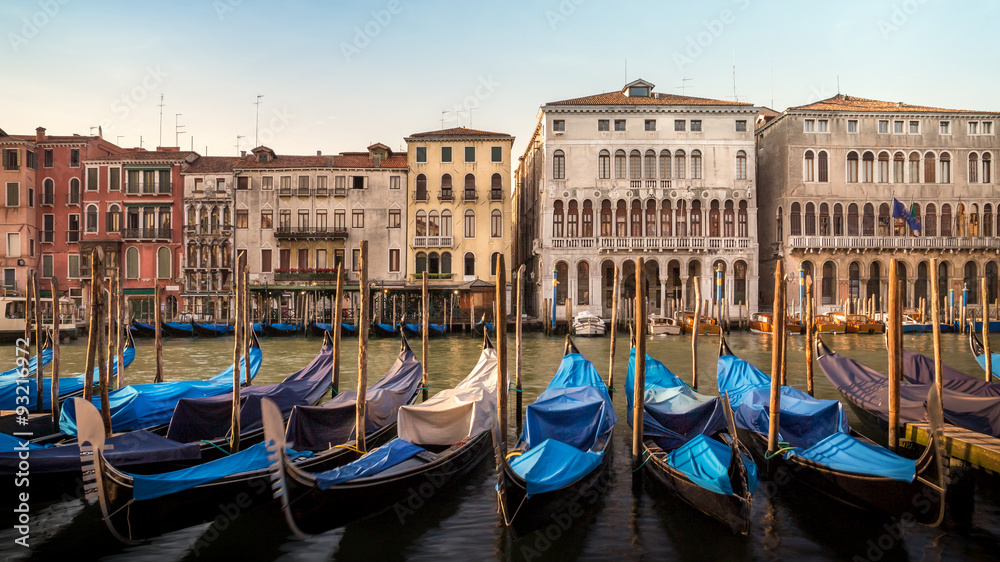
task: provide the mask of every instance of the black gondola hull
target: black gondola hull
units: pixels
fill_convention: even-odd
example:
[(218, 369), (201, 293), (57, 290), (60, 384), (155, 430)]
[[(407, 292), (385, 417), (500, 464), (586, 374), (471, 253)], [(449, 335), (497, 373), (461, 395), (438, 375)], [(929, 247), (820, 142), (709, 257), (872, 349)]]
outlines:
[(212, 325), (212, 327), (205, 327), (192, 322), (192, 330), (195, 336), (205, 338), (212, 338), (224, 336), (232, 333), (232, 326), (225, 324)]

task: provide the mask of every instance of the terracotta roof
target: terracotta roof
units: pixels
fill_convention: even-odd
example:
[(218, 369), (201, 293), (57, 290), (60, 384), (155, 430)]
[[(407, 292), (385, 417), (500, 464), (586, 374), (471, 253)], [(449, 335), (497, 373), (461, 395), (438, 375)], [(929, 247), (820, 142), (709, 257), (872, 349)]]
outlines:
[(186, 169), (184, 173), (188, 174), (211, 173), (232, 173), (234, 168), (241, 159), (240, 157), (219, 157), (201, 156), (193, 164)]
[(426, 138), (475, 137), (482, 137), (505, 138), (514, 139), (510, 134), (471, 129), (464, 127), (453, 128), (412, 134), (404, 140)]
[(332, 167), (332, 157), (323, 155), (316, 156), (284, 155), (274, 155), (274, 158), (266, 162), (260, 162), (254, 157), (241, 158), (235, 166), (236, 169), (278, 169), (301, 168), (315, 168)]
[(42, 140), (36, 143), (36, 134), (24, 135), (5, 135), (0, 135), (4, 140), (13, 141), (29, 142), (37, 144), (76, 143), (86, 143), (93, 140), (103, 140), (98, 136), (85, 136), (79, 135), (59, 136), (47, 135)]
[[(342, 153), (334, 157), (333, 164), (334, 167), (350, 168), (375, 168), (374, 163), (369, 153), (350, 152), (348, 153)], [(406, 154), (394, 154), (381, 162), (381, 168), (407, 168), (407, 158)]]
[(902, 102), (891, 102), (861, 98), (840, 94), (836, 96), (806, 105), (788, 108), (788, 110), (863, 112), (886, 113), (984, 113), (979, 111), (939, 108), (906, 104)]
[(165, 161), (182, 162), (192, 157), (196, 158), (199, 156), (196, 152), (190, 151), (163, 151), (127, 150), (120, 154), (86, 159), (85, 161), (90, 162), (149, 161)]
[(652, 93), (650, 97), (631, 97), (620, 91), (616, 91), (576, 98), (551, 102), (544, 104), (549, 106), (590, 105), (608, 105), (631, 106), (643, 105), (682, 106), (686, 105), (703, 106), (753, 106), (753, 103), (718, 100), (688, 96), (660, 93)]

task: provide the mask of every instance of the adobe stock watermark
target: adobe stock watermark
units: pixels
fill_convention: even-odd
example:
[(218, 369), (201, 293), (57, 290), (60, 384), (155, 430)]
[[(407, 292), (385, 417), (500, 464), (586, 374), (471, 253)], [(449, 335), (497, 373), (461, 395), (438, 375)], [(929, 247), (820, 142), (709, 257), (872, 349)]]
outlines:
[(560, 0), (556, 6), (545, 11), (545, 15), (550, 27), (553, 31), (557, 30), (558, 26), (566, 22), (571, 16), (575, 15), (578, 7), (588, 0)]
[(296, 116), (286, 106), (279, 109), (273, 109), (269, 115), (261, 115), (261, 126), (257, 136), (259, 145), (266, 145), (274, 140), (281, 133), (288, 129)]
[[(14, 449), (18, 456), (17, 472), (14, 473), (15, 496), (13, 513), (16, 524), (14, 528), (18, 535), (13, 542), (25, 548), (30, 548), (29, 541), (31, 528), (30, 493), (30, 454), (29, 445), (34, 433), (30, 432), (13, 432), (13, 436), (19, 440)], [(16, 423), (22, 427), (29, 424), (28, 409), (31, 404), (31, 396), (34, 391), (29, 377), (30, 362), (29, 353), (30, 341), (18, 337), (16, 344), (16, 364), (18, 368), (15, 391)]]
[(401, 0), (390, 0), (383, 9), (370, 11), (371, 17), (364, 25), (353, 27), (354, 35), (351, 42), (341, 41), (339, 47), (347, 63), (351, 63), (353, 58), (359, 55), (387, 28), (394, 18), (405, 10), (406, 6)]
[[(726, 28), (737, 21), (736, 14), (732, 9), (726, 8), (719, 12), (716, 18), (702, 21), (702, 30), (687, 36), (683, 53), (674, 53), (673, 60), (679, 72), (683, 71), (685, 67), (693, 63), (722, 35)], [(740, 11), (746, 10), (751, 5), (751, 0), (731, 0), (732, 4), (736, 5)]]
[(27, 45), (31, 39), (37, 37), (41, 30), (45, 27), (62, 12), (63, 6), (69, 4), (72, 0), (37, 0), (38, 9), (29, 16), (21, 17), (18, 33), (8, 32), (8, 41), (14, 53), (18, 53), (22, 47)]
[(568, 503), (558, 512), (552, 514), (550, 523), (536, 530), (532, 534), (521, 539), (519, 549), (522, 558), (527, 561), (540, 558), (548, 551), (553, 548), (569, 529), (580, 519), (592, 514), (593, 508), (613, 485), (613, 476), (610, 470), (606, 470), (597, 480), (592, 487)]
[(893, 5), (888, 17), (879, 19), (878, 24), (878, 28), (884, 40), (888, 41), (891, 35), (899, 31), (901, 27), (907, 24), (910, 20), (928, 0), (904, 0), (903, 2)]
[(444, 117), (447, 122), (455, 121), (461, 124), (462, 118), (471, 118), (471, 112), (480, 108), (483, 102), (491, 98), (494, 93), (502, 83), (494, 79), (492, 75), (478, 77), (478, 83), (473, 89), (472, 93), (464, 98), (459, 102), (453, 103), (451, 108), (445, 111)]

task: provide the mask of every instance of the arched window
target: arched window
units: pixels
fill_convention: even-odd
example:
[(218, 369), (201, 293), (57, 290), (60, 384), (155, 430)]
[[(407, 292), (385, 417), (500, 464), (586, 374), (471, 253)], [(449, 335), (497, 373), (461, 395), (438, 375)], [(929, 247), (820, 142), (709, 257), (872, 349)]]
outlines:
[(589, 199), (584, 201), (582, 215), (582, 236), (586, 238), (591, 238), (594, 236), (593, 221), (593, 204)]
[(691, 154), (691, 179), (702, 179), (702, 154), (700, 150), (693, 150)]
[(905, 155), (901, 152), (896, 152), (893, 157), (893, 182), (898, 183), (905, 183)]
[(987, 152), (982, 154), (982, 183), (991, 183), (991, 154)]
[(442, 200), (449, 200), (453, 199), (453, 185), (452, 176), (449, 174), (443, 174), (441, 178), (441, 192), (440, 196)]
[(887, 183), (890, 181), (889, 170), (889, 153), (882, 151), (878, 157), (879, 170), (878, 181), (881, 183)]
[(940, 155), (940, 172), (939, 179), (940, 183), (951, 183), (951, 158), (950, 153), (945, 152)]
[(476, 232), (476, 216), (474, 211), (470, 209), (465, 211), (464, 218), (464, 237), (470, 239), (475, 238)]
[(727, 238), (731, 238), (735, 236), (734, 227), (735, 217), (733, 204), (733, 200), (726, 200), (723, 218), (723, 236)]
[(716, 238), (720, 236), (720, 220), (721, 218), (718, 200), (713, 200), (710, 205), (709, 216), (709, 237)]
[[(566, 234), (568, 238), (574, 239), (579, 237), (578, 210), (578, 204), (576, 200), (571, 200), (568, 204)], [(494, 213), (498, 213), (500, 211), (494, 211)]]
[(477, 195), (476, 194), (476, 178), (474, 174), (470, 173), (465, 176), (464, 182), (465, 200), (475, 200)]
[(580, 261), (577, 266), (577, 305), (590, 305), (589, 293), (590, 281), (589, 264), (587, 261)]
[(924, 221), (922, 227), (923, 225), (924, 236), (933, 237), (937, 236), (937, 225), (936, 206), (932, 203), (928, 203), (926, 208)]
[(189, 205), (187, 209), (187, 213), (186, 226), (197, 226), (197, 221), (196, 210), (194, 205)]
[(973, 183), (978, 182), (978, 175), (979, 163), (978, 154), (974, 152), (969, 154), (968, 161), (968, 183)]
[(427, 216), (424, 210), (418, 210), (415, 215), (415, 222), (416, 236), (427, 236)]
[(157, 251), (157, 279), (170, 279), (171, 277), (172, 254), (169, 248), (165, 247), (160, 247)]
[(792, 202), (790, 209), (790, 215), (789, 219), (790, 223), (790, 236), (798, 236), (802, 234), (801, 223), (801, 205), (797, 202)]
[(746, 287), (747, 265), (745, 261), (739, 260), (734, 263), (733, 272), (734, 270), (734, 283), (733, 300), (735, 304), (741, 304), (746, 302)]
[[(918, 219), (921, 217), (921, 209), (920, 204), (914, 202), (911, 206), (911, 215)], [(909, 231), (914, 236), (919, 236), (923, 233), (920, 231)], [(907, 230), (909, 230), (908, 227), (907, 225)]]
[(843, 206), (839, 203), (834, 204), (833, 229), (833, 236), (844, 236)]
[(993, 237), (993, 224), (992, 205), (987, 203), (983, 206), (982, 236), (987, 237)]
[(446, 209), (441, 212), (441, 237), (452, 237), (452, 215), (451, 211)]
[(936, 155), (932, 152), (926, 152), (924, 156), (924, 183), (936, 183)]
[(650, 237), (655, 237), (657, 229), (656, 210), (656, 201), (652, 199), (646, 201), (645, 224), (645, 236)]
[(140, 275), (139, 250), (133, 246), (126, 249), (125, 255), (126, 259), (126, 277), (129, 279), (138, 279)]
[(890, 211), (888, 203), (882, 203), (879, 207), (877, 230), (879, 236), (890, 236)]
[(415, 197), (417, 201), (428, 201), (427, 192), (427, 180), (425, 174), (419, 174), (416, 179), (416, 190)]
[(503, 215), (500, 210), (494, 209), (491, 213), (491, 238), (503, 238)]
[(599, 179), (610, 179), (611, 175), (610, 160), (610, 152), (607, 150), (601, 150), (599, 154)]
[(464, 275), (468, 277), (474, 277), (476, 274), (476, 263), (475, 254), (471, 252), (467, 252), (464, 257)]
[(680, 199), (677, 203), (677, 208), (675, 214), (676, 225), (675, 236), (682, 238), (688, 236), (687, 223), (687, 216), (686, 201)]
[(436, 274), (440, 273), (440, 255), (436, 252), (430, 252), (428, 255), (427, 272), (430, 274)]
[(627, 203), (623, 200), (618, 200), (615, 213), (615, 234), (619, 237), (627, 237)]
[(219, 213), (217, 207), (213, 206), (211, 212), (210, 216), (211, 224), (211, 230), (212, 234), (218, 234), (220, 225), (219, 220)]
[(804, 232), (806, 236), (815, 236), (816, 231), (815, 214), (815, 206), (812, 202), (808, 202), (805, 206), (805, 213)]
[(829, 182), (829, 165), (827, 151), (819, 151), (818, 156), (818, 182)]
[(440, 272), (443, 274), (452, 274), (452, 257), (450, 252), (441, 252), (441, 259)]
[(626, 154), (624, 150), (620, 149), (615, 152), (615, 160), (614, 164), (615, 168), (615, 179), (626, 179)]
[(979, 227), (979, 212), (977, 204), (972, 204), (970, 212), (968, 217), (969, 229), (968, 235), (971, 237), (976, 237), (980, 236)]
[(973, 261), (969, 261), (965, 264), (964, 271), (964, 277), (963, 281), (964, 285), (968, 290), (967, 297), (967, 304), (979, 304), (978, 296), (980, 281), (978, 275), (978, 269), (977, 264)]
[(918, 152), (911, 152), (909, 156), (909, 164), (908, 177), (909, 183), (920, 183), (920, 156)]
[(701, 201), (697, 199), (693, 201), (692, 200), (690, 222), (690, 235), (693, 237), (701, 237), (702, 235), (701, 221), (702, 217), (701, 205)]
[(858, 154), (852, 150), (847, 156), (847, 176), (846, 181), (854, 183), (858, 182)]
[(848, 207), (848, 212), (847, 235), (850, 236), (859, 236), (860, 232), (859, 227), (859, 222), (858, 205), (855, 203), (851, 203)]
[(501, 255), (500, 252), (493, 252), (490, 257), (490, 276), (495, 277), (497, 273), (498, 257)]
[(610, 237), (613, 233), (613, 216), (610, 200), (603, 200), (600, 213), (600, 232), (602, 237)]
[(940, 228), (941, 236), (952, 236), (952, 219), (951, 206), (948, 204), (943, 204), (942, 206), (940, 222)]
[(685, 165), (686, 153), (682, 150), (677, 150), (674, 154), (674, 162), (675, 164), (674, 169), (675, 177), (678, 179), (685, 179)]
[(739, 203), (738, 218), (738, 227), (737, 236), (740, 238), (749, 238), (748, 227), (748, 205), (746, 200), (741, 200)]
[(415, 257), (415, 273), (420, 274), (427, 271), (427, 257), (426, 253), (422, 252), (418, 252)]
[(776, 240), (784, 240), (783, 219), (783, 210), (780, 205), (777, 209), (775, 220), (776, 226)]
[[(209, 233), (209, 215), (207, 207), (202, 206), (199, 211), (199, 232), (205, 234)], [(289, 224), (280, 223), (279, 226), (282, 227), (290, 226), (290, 217), (289, 220)], [(282, 211), (282, 216), (291, 211)]]
[(556, 282), (556, 305), (564, 305), (568, 296), (569, 282), (568, 276), (569, 272), (568, 264), (564, 261), (559, 261), (555, 264)]
[(819, 236), (830, 236), (831, 232), (830, 225), (829, 207), (827, 203), (820, 203), (819, 212)]
[(636, 237), (642, 236), (642, 213), (640, 203), (638, 200), (633, 200), (631, 206), (630, 218), (631, 230), (630, 228), (631, 236)]
[(553, 202), (553, 229), (552, 234), (553, 238), (564, 238), (564, 233), (563, 227), (564, 221), (564, 212), (563, 203), (560, 199)]
[(660, 179), (670, 179), (671, 175), (671, 154), (669, 150), (661, 150), (660, 155)]
[(874, 182), (874, 154), (867, 150), (863, 155), (862, 159), (863, 163), (863, 168), (862, 181), (866, 183)]
[(121, 226), (122, 216), (118, 205), (111, 205), (107, 213), (106, 220), (106, 232), (120, 232)]
[(86, 212), (86, 232), (91, 233), (98, 233), (98, 213), (96, 205), (88, 205)]
[(814, 181), (814, 154), (812, 150), (807, 150), (804, 155), (804, 172), (803, 177), (804, 181), (809, 182)]
[(836, 264), (832, 261), (828, 261), (823, 264), (821, 288), (821, 304), (826, 305), (834, 304), (837, 302), (836, 289)]
[(660, 212), (660, 235), (663, 237), (672, 237), (672, 212), (670, 200), (664, 200)]
[(630, 179), (641, 179), (641, 153), (637, 150), (632, 150), (629, 155)]
[(46, 178), (43, 184), (43, 196), (42, 205), (54, 205), (54, 181), (50, 178)]
[(440, 227), (439, 216), (438, 211), (433, 210), (428, 213), (428, 227), (427, 231), (429, 236), (436, 237), (440, 235)]
[(553, 179), (565, 179), (565, 156), (563, 150), (557, 150), (553, 153), (552, 174)]
[(80, 202), (80, 180), (77, 178), (72, 178), (69, 183), (69, 204), (74, 204), (78, 205)]
[(849, 297), (851, 300), (860, 298), (860, 264), (856, 261), (852, 261), (849, 266)]
[(491, 189), (491, 200), (498, 201), (502, 199), (502, 192), (503, 188), (502, 181), (502, 176), (498, 173), (494, 173), (491, 177), (491, 181), (490, 185)]
[(875, 211), (874, 207), (870, 202), (864, 205), (864, 211), (862, 223), (862, 236), (875, 236)]
[(745, 151), (741, 150), (736, 153), (736, 179), (740, 179), (743, 180), (747, 179), (747, 156)]
[(650, 149), (645, 152), (644, 158), (645, 160), (645, 177), (648, 179), (656, 179), (656, 152)]

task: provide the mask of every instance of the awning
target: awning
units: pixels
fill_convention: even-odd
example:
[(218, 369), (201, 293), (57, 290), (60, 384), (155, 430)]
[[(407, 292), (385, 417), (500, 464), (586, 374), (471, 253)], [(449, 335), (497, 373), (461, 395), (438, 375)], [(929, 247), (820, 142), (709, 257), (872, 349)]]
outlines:
[(152, 288), (127, 288), (123, 290), (125, 295), (155, 295), (155, 290)]

